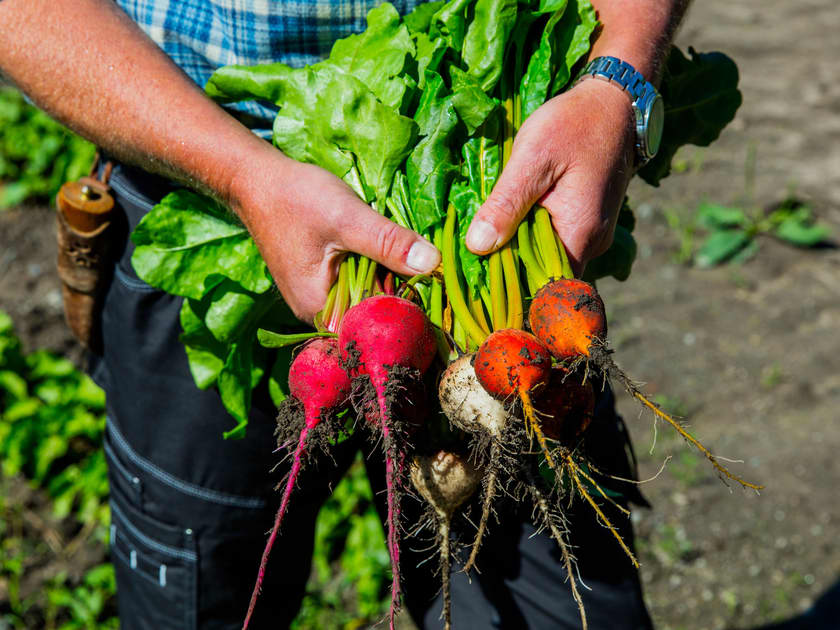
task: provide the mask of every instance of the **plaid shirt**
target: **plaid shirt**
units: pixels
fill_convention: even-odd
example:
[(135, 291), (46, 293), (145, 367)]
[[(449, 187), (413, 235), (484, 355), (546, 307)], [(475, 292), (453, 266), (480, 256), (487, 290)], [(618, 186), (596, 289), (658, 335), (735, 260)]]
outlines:
[[(365, 16), (370, 9), (380, 4), (383, 0), (115, 0), (161, 49), (198, 84), (203, 87), (215, 69), (232, 64), (252, 65), (279, 62), (298, 67), (316, 62), (328, 55), (334, 40), (365, 29)], [(266, 121), (255, 126), (270, 130), (276, 109), (253, 102), (231, 105), (234, 109)], [(390, 0), (401, 14), (412, 10), (419, 0)]]

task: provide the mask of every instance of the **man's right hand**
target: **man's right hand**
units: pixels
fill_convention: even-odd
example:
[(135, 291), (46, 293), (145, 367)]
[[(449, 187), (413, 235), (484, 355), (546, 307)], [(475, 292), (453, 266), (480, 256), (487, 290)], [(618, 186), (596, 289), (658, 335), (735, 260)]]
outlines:
[(279, 289), (296, 316), (309, 323), (323, 307), (329, 290), (337, 276), (339, 264), (347, 252), (358, 252), (401, 274), (412, 275), (432, 272), (440, 262), (440, 253), (431, 243), (379, 214), (361, 200), (343, 181), (319, 167), (295, 162), (265, 142), (264, 149), (255, 151), (254, 160), (248, 162), (230, 183), (229, 203), (251, 232)]

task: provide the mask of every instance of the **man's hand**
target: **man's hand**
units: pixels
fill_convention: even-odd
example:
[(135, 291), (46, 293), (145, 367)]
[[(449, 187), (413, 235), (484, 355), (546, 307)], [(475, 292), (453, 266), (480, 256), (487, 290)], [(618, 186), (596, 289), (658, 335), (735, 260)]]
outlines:
[[(617, 214), (632, 173), (635, 145), (634, 119), (629, 97), (616, 86), (599, 80), (587, 79), (542, 106), (525, 121), (516, 137), (511, 157), (493, 191), (474, 219), (467, 234), (467, 245), (473, 252), (483, 254), (498, 249), (513, 235), (518, 224), (534, 203), (542, 203), (551, 214), (554, 227), (566, 247), (576, 274), (580, 274), (587, 262), (606, 250), (612, 242)], [(589, 58), (610, 55), (626, 61), (656, 86), (661, 65), (675, 30), (688, 6), (688, 0), (592, 0), (603, 28), (593, 46)]]
[(635, 133), (632, 123), (633, 115), (629, 98), (619, 89), (602, 81), (589, 79), (544, 104), (525, 121), (516, 137), (510, 159), (488, 199), (475, 216), (467, 234), (466, 244), (473, 252), (483, 254), (495, 250), (512, 237), (519, 223), (536, 202), (543, 205), (551, 214), (554, 227), (566, 247), (575, 272), (579, 275), (587, 262), (605, 251), (611, 243), (618, 211), (632, 173)]
[(251, 232), (279, 289), (297, 317), (309, 323), (324, 304), (329, 290), (336, 278), (339, 264), (347, 252), (358, 252), (399, 273), (410, 275), (432, 272), (440, 262), (440, 253), (432, 244), (418, 235), (385, 218), (367, 205), (341, 180), (319, 167), (298, 163), (265, 144), (265, 152), (237, 177), (232, 186), (232, 206)]

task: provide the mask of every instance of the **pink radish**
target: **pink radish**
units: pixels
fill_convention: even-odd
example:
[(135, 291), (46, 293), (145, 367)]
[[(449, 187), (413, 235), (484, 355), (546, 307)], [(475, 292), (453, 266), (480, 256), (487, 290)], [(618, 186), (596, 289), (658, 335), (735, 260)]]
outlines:
[[(290, 405), (303, 405), (304, 420), (293, 456), (293, 461), (273, 527), (262, 557), (257, 579), (242, 630), (248, 627), (264, 577), (269, 554), (276, 539), (293, 490), (307, 451), (307, 438), (310, 432), (323, 421), (330, 421), (347, 402), (351, 388), (349, 376), (343, 368), (340, 359), (337, 340), (333, 338), (318, 338), (306, 344), (290, 365), (288, 381), (291, 396), (286, 402)], [(281, 408), (281, 419), (284, 414)]]
[[(393, 417), (391, 400), (397, 398), (410, 401), (423, 398), (418, 392), (406, 391), (405, 383), (428, 370), (437, 352), (437, 347), (433, 327), (421, 308), (409, 301), (395, 296), (379, 295), (367, 299), (346, 311), (339, 329), (339, 348), (345, 365), (354, 377), (367, 376), (373, 389), (378, 410), (378, 420), (384, 443), (386, 467), (387, 509), (387, 542), (392, 565), (392, 592), (390, 616), (390, 627), (394, 629), (394, 620), (400, 599), (399, 560), (399, 494), (405, 469), (405, 443), (395, 435), (395, 424), (400, 420)], [(367, 408), (366, 417), (372, 417)]]

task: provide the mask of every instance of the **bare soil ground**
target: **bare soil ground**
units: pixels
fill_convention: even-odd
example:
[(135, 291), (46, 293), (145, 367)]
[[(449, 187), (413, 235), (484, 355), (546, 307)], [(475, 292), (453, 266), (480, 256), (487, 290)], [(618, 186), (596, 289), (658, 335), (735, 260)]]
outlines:
[[(745, 207), (766, 207), (792, 192), (809, 203), (840, 238), (840, 78), (835, 60), (840, 56), (840, 6), (832, 0), (785, 2), (781, 0), (707, 0), (695, 3), (677, 40), (684, 46), (728, 52), (739, 64), (744, 103), (735, 121), (714, 146), (705, 150), (690, 148), (679, 155), (682, 170), (656, 190), (634, 183), (630, 194), (638, 210), (639, 258), (628, 283), (601, 282), (618, 362), (669, 409), (685, 417), (690, 429), (717, 454), (745, 460), (731, 468), (746, 478), (766, 484), (761, 496), (722, 485), (707, 462), (661, 425), (651, 454), (653, 420), (626, 397), (619, 404), (634, 436), (644, 478), (655, 475), (666, 455), (674, 455), (663, 475), (642, 488), (655, 507), (635, 514), (646, 594), (657, 627), (663, 630), (753, 629), (798, 616), (820, 598), (817, 612), (777, 628), (840, 628), (840, 550), (835, 537), (840, 521), (840, 458), (840, 249), (798, 250), (770, 240), (763, 241), (758, 255), (744, 265), (702, 270), (675, 263), (675, 254), (688, 232), (673, 228), (666, 217), (686, 227), (700, 199)], [(61, 319), (59, 284), (53, 269), (55, 250), (51, 210), (27, 208), (0, 214), (0, 307), (10, 313), (28, 349), (47, 347), (78, 360), (80, 356)]]

